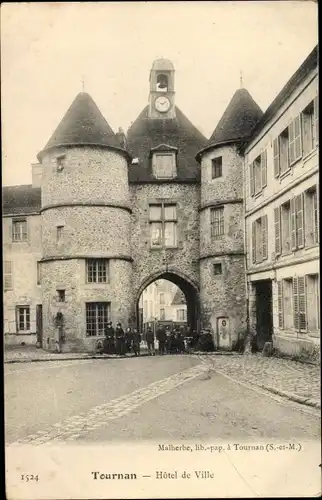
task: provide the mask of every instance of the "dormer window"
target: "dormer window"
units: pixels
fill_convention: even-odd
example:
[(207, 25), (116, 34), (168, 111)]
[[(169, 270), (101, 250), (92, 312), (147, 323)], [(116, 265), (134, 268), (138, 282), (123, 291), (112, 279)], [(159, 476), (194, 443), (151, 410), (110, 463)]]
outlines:
[(170, 179), (176, 176), (175, 153), (155, 153), (153, 156), (153, 171), (156, 178), (161, 179)]

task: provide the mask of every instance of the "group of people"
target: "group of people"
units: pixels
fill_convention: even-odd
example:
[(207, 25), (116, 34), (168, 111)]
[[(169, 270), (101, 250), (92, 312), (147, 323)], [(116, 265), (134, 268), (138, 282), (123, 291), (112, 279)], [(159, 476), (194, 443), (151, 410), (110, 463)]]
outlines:
[[(214, 350), (213, 340), (210, 332), (205, 332), (198, 334), (196, 330), (190, 330), (182, 326), (171, 329), (169, 326), (166, 327), (159, 325), (156, 331), (156, 337), (150, 325), (147, 329), (145, 335), (148, 351), (148, 355), (156, 355), (155, 344), (155, 337), (158, 343), (158, 352), (160, 355), (171, 354), (182, 354), (193, 349), (205, 351), (209, 351)], [(126, 328), (126, 330), (123, 329), (121, 323), (117, 323), (115, 330), (111, 321), (105, 327), (105, 338), (103, 344), (103, 352), (107, 354), (113, 354), (124, 355), (131, 352), (136, 356), (140, 356), (140, 349), (142, 337), (140, 333), (137, 329)]]
[[(167, 326), (165, 329), (161, 324), (156, 331), (156, 338), (158, 342), (159, 355), (170, 354), (183, 354), (188, 349), (195, 347), (198, 341), (198, 336), (196, 331), (189, 332), (183, 327), (176, 327), (172, 330)], [(154, 338), (154, 334), (152, 328), (148, 326), (146, 333), (146, 338), (149, 355), (155, 355)]]
[(135, 356), (140, 356), (140, 350), (141, 336), (139, 332), (135, 329), (128, 328), (124, 331), (120, 322), (117, 324), (115, 330), (112, 323), (113, 322), (109, 322), (105, 329), (105, 337), (103, 347), (103, 352), (107, 354), (113, 354), (124, 355), (129, 352), (133, 352)]

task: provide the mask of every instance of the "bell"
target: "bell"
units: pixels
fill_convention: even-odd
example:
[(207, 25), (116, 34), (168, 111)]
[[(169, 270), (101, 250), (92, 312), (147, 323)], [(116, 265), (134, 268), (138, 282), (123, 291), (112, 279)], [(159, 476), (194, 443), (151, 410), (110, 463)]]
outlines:
[(164, 75), (159, 75), (158, 79), (157, 80), (158, 86), (160, 89), (164, 89), (167, 88), (167, 77)]

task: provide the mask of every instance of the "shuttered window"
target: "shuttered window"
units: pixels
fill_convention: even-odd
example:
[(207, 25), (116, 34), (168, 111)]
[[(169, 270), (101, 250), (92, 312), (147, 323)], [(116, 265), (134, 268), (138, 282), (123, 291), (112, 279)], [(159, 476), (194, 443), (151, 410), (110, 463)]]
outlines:
[(295, 201), (296, 221), (296, 244), (297, 248), (303, 248), (304, 246), (304, 200), (303, 193), (301, 193), (301, 194), (295, 197)]
[(306, 284), (305, 277), (304, 276), (300, 277), (293, 277), (293, 304), (294, 326), (296, 331), (307, 331), (307, 324), (306, 301)]
[(4, 261), (4, 291), (12, 290), (13, 286), (12, 271), (12, 261)]
[(283, 310), (283, 290), (282, 281), (278, 281), (277, 283), (278, 299), (278, 327), (282, 329), (284, 325)]
[(313, 105), (314, 103), (314, 115), (315, 133), (315, 146), (317, 146), (319, 142), (319, 112), (318, 95), (314, 100)]
[(265, 150), (261, 155), (261, 184), (262, 188), (266, 187), (267, 185), (267, 150)]
[(250, 192), (251, 196), (254, 196), (255, 192), (255, 188), (254, 171), (254, 163), (251, 163), (249, 166), (250, 185)]
[(273, 149), (274, 167), (274, 175), (275, 177), (279, 177), (280, 173), (279, 151), (279, 138), (277, 137), (273, 142)]
[(301, 133), (301, 125), (300, 116), (297, 116), (291, 123), (289, 126), (289, 163), (290, 165), (296, 161), (302, 156)]
[(155, 177), (159, 179), (167, 179), (175, 177), (176, 173), (175, 154), (171, 153), (166, 154), (154, 154), (153, 159), (153, 169)]
[(296, 217), (295, 200), (293, 197), (290, 201), (291, 215), (291, 249), (294, 250), (295, 250), (297, 245), (296, 232)]
[(274, 209), (274, 216), (275, 236), (275, 256), (277, 256), (281, 254), (281, 233), (280, 214), (280, 207), (278, 207)]
[(268, 257), (268, 230), (267, 215), (265, 215), (261, 218), (262, 234), (262, 260), (266, 260)]
[(256, 229), (255, 220), (252, 224), (252, 262), (255, 263), (256, 263)]

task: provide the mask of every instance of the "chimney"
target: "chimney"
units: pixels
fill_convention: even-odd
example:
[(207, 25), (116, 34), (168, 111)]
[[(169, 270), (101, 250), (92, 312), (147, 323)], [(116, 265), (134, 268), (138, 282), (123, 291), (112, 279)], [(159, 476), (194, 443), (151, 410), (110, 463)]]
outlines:
[(114, 135), (116, 135), (116, 138), (121, 148), (127, 149), (127, 142), (125, 134), (122, 128), (123, 127), (119, 127), (118, 132)]
[(42, 165), (39, 163), (33, 163), (32, 165), (31, 163), (32, 169), (32, 186), (33, 188), (37, 188), (41, 187), (42, 175)]

